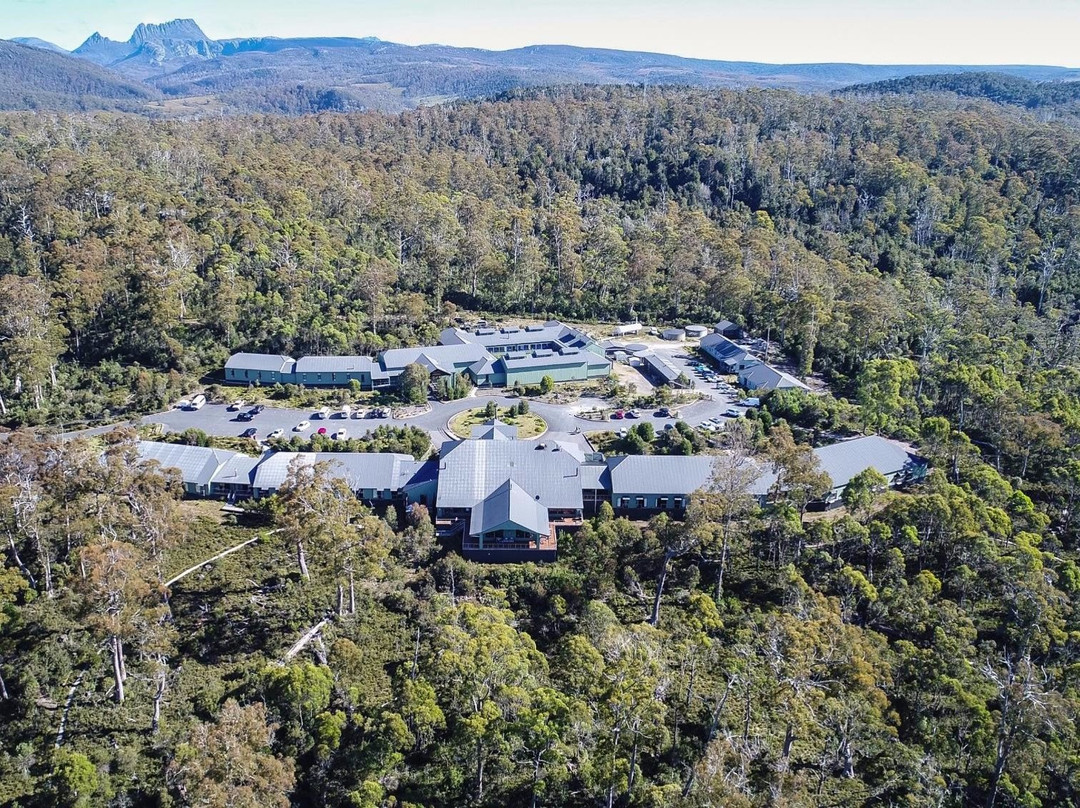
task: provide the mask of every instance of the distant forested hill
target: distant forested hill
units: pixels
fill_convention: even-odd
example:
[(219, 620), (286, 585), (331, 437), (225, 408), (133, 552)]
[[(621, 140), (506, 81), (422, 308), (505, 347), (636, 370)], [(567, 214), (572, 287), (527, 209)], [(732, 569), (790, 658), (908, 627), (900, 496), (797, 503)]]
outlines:
[(58, 111), (75, 111), (99, 109), (136, 110), (160, 95), (158, 91), (140, 82), (126, 78), (114, 72), (68, 55), (41, 48), (0, 40), (0, 109), (40, 109)]
[(1055, 82), (1051, 81), (1037, 82), (1017, 76), (994, 72), (968, 72), (910, 76), (851, 86), (837, 92), (844, 94), (912, 94), (924, 92), (950, 92), (961, 96), (986, 99), (997, 103), (1017, 105), (1032, 109), (1041, 107), (1080, 104), (1080, 81)]

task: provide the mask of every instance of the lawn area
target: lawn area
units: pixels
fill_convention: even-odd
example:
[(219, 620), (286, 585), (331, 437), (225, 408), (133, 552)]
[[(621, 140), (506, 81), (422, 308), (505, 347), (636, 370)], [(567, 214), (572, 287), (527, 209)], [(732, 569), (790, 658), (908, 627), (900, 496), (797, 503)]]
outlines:
[[(547, 423), (542, 417), (530, 412), (523, 415), (513, 415), (510, 408), (499, 407), (497, 411), (497, 418), (504, 423), (518, 427), (518, 438), (525, 439), (535, 437), (547, 430)], [(480, 407), (458, 413), (449, 420), (449, 430), (460, 438), (469, 438), (473, 427), (482, 424), (489, 419), (484, 407)]]

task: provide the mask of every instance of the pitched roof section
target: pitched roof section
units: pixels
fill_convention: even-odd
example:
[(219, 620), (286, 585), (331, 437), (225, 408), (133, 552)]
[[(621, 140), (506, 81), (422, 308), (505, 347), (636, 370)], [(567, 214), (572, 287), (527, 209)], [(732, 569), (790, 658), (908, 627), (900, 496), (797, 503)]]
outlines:
[(489, 419), (482, 424), (474, 426), (471, 431), (471, 438), (483, 440), (509, 440), (516, 439), (518, 434), (518, 429), (515, 425), (507, 424), (497, 419)]
[(382, 370), (377, 361), (371, 357), (365, 356), (307, 356), (296, 360), (296, 373), (323, 372), (364, 372), (369, 373)]
[(675, 495), (685, 495), (709, 486), (712, 475), (714, 458), (707, 456), (674, 456), (643, 455), (614, 457), (607, 460), (612, 493), (616, 496), (638, 494)]
[(333, 475), (344, 479), (352, 490), (368, 489), (393, 491), (398, 489), (403, 464), (413, 464), (417, 461), (405, 454), (332, 452), (311, 453), (277, 452), (264, 459), (255, 470), (254, 487), (264, 491), (273, 491), (279, 489), (287, 479), (289, 467), (293, 460), (299, 457), (304, 465), (327, 462)]
[(579, 461), (567, 451), (553, 451), (541, 448), (542, 442), (514, 440), (466, 440), (458, 442), (447, 442), (442, 444), (437, 502), (439, 508), (471, 508), (495, 488), (510, 479), (514, 480), (528, 493), (548, 508), (563, 509), (579, 509), (583, 506)]
[(444, 345), (460, 345), (467, 344), (480, 345), (499, 353), (518, 345), (529, 345), (544, 344), (583, 348), (592, 344), (592, 340), (581, 331), (556, 321), (547, 321), (542, 326), (532, 325), (523, 328), (511, 326), (499, 329), (487, 328), (471, 331), (455, 328), (445, 329), (440, 335), (440, 342)]
[(185, 484), (208, 486), (219, 469), (234, 458), (238, 453), (211, 448), (149, 441), (138, 441), (138, 450), (141, 461), (157, 461), (163, 468), (172, 468), (179, 471)]
[(504, 527), (509, 524), (542, 536), (548, 536), (551, 532), (548, 509), (511, 479), (508, 479), (472, 508), (470, 519), (469, 535), (474, 536)]
[(410, 364), (417, 363), (427, 366), (429, 370), (433, 369), (451, 372), (457, 367), (467, 367), (481, 360), (494, 359), (482, 346), (463, 344), (391, 349), (384, 352), (381, 356), (382, 365), (388, 373), (400, 372)]
[(823, 471), (829, 474), (835, 488), (845, 486), (851, 479), (868, 468), (873, 467), (886, 476), (916, 473), (925, 467), (925, 462), (913, 453), (907, 445), (877, 436), (867, 436), (822, 447), (815, 450)]
[(668, 383), (673, 383), (677, 381), (680, 374), (678, 369), (662, 356), (652, 353), (648, 353), (640, 357), (642, 361), (648, 365), (650, 369), (657, 373)]
[(768, 390), (794, 388), (809, 390), (808, 386), (793, 376), (765, 364), (759, 364), (744, 369), (739, 372), (739, 382), (746, 388), (756, 390)]
[(248, 353), (235, 353), (227, 360), (225, 365), (226, 369), (265, 371), (284, 373), (291, 373), (297, 361), (290, 357), (283, 355)]

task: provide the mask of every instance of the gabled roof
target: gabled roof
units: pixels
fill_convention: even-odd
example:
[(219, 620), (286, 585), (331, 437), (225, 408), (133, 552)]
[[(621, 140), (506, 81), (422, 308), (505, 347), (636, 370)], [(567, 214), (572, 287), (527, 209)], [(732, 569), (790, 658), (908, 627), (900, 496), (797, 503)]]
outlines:
[(584, 348), (592, 342), (588, 336), (579, 330), (555, 321), (547, 321), (542, 326), (532, 325), (523, 328), (510, 326), (499, 329), (484, 328), (471, 331), (455, 328), (449, 328), (441, 332), (439, 340), (443, 345), (460, 345), (467, 344), (480, 345), (497, 351), (516, 345), (545, 343)]
[(504, 526), (511, 524), (542, 536), (550, 536), (551, 530), (548, 509), (530, 495), (512, 479), (508, 479), (472, 508), (470, 520), (469, 534), (473, 536), (492, 531)]
[(319, 372), (369, 372), (381, 370), (376, 360), (367, 356), (307, 356), (296, 360), (296, 373)]
[(667, 382), (671, 383), (676, 382), (681, 372), (667, 360), (661, 356), (653, 353), (647, 353), (640, 357), (649, 367), (662, 376)]
[(513, 425), (507, 424), (497, 419), (489, 419), (482, 424), (474, 426), (471, 431), (471, 438), (483, 440), (509, 440), (516, 439), (518, 434), (518, 428)]
[(416, 462), (411, 456), (403, 454), (377, 453), (324, 452), (314, 453), (277, 452), (264, 459), (255, 470), (254, 487), (266, 491), (278, 490), (286, 480), (290, 464), (297, 456), (305, 466), (323, 462), (329, 463), (332, 475), (345, 479), (351, 489), (355, 491), (363, 489), (399, 491), (402, 464), (412, 464)]
[(242, 352), (231, 355), (224, 365), (226, 369), (265, 371), (284, 373), (291, 373), (296, 361), (290, 357), (282, 355), (247, 353)]
[[(208, 486), (216, 473), (227, 463), (235, 458), (239, 453), (211, 448), (149, 441), (138, 441), (139, 458), (144, 461), (156, 461), (164, 468), (172, 468), (179, 471), (185, 484)], [(254, 464), (255, 458), (249, 458)]]
[(789, 388), (809, 389), (807, 385), (791, 375), (764, 364), (759, 364), (744, 369), (739, 372), (739, 381), (743, 386), (757, 390), (769, 390)]
[(729, 361), (741, 361), (747, 358), (753, 358), (751, 353), (722, 335), (713, 333), (705, 336), (700, 341), (700, 347), (705, 350), (717, 359)]
[(441, 448), (437, 505), (441, 508), (471, 508), (495, 488), (512, 478), (533, 497), (539, 496), (539, 502), (550, 508), (579, 510), (582, 506), (582, 491), (578, 460), (568, 452), (542, 448), (543, 442), (512, 440), (466, 440), (458, 442), (448, 441)]
[(677, 495), (688, 495), (709, 485), (712, 477), (714, 458), (709, 456), (638, 455), (613, 457), (607, 460), (612, 493), (617, 496), (638, 494)]
[(463, 344), (391, 349), (383, 352), (380, 356), (380, 361), (385, 370), (392, 373), (401, 371), (410, 364), (419, 363), (426, 366), (430, 370), (435, 369), (450, 373), (456, 368), (465, 368), (481, 360), (489, 360), (494, 359), (482, 346)]

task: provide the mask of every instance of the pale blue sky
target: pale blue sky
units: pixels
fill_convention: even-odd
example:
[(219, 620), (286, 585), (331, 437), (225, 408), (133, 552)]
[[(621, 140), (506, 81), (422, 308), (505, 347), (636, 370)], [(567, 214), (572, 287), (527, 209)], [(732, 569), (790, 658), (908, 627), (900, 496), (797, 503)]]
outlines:
[(1049, 64), (1080, 67), (1080, 0), (717, 0), (353, 0), (21, 0), (0, 0), (0, 37), (37, 36), (72, 49), (95, 30), (113, 39), (127, 39), (136, 24), (192, 16), (212, 39), (251, 36), (374, 36), (406, 44), (438, 43), (499, 49), (553, 43), (656, 51), (703, 58), (776, 62), (846, 61), (870, 63)]

